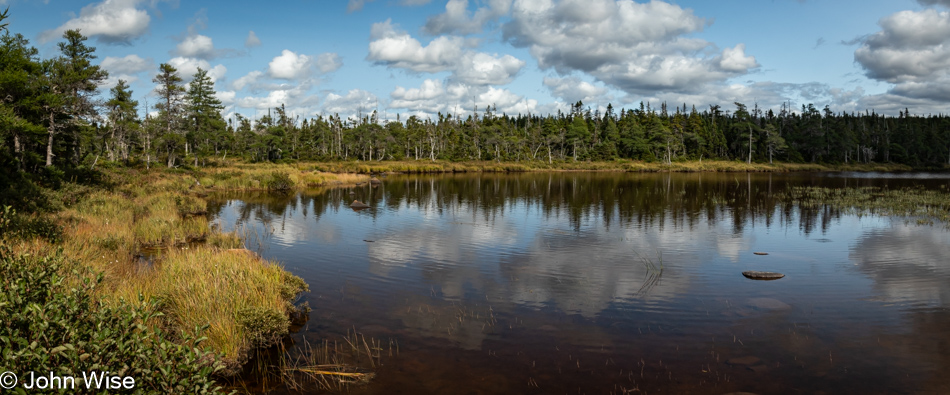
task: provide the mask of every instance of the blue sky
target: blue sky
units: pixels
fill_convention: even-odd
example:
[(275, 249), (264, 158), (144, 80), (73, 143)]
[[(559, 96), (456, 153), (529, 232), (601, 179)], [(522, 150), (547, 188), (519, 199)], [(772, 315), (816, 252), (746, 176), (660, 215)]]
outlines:
[(253, 117), (281, 104), (300, 117), (338, 113), (344, 117), (379, 109), (381, 117), (471, 112), (473, 106), (493, 105), (507, 114), (565, 111), (579, 99), (592, 108), (637, 107), (641, 101), (706, 108), (715, 103), (732, 110), (734, 101), (776, 110), (782, 103), (828, 105), (835, 111), (875, 111), (892, 114), (905, 107), (918, 114), (950, 113), (950, 0), (884, 0), (665, 1), (639, 2), (627, 0), (366, 0), (332, 1), (292, 0), (267, 2), (227, 1), (121, 0), (82, 1), (0, 0), (10, 8), (10, 30), (25, 35), (44, 57), (56, 56), (56, 44), (65, 28), (80, 28), (97, 50), (102, 67), (112, 74), (103, 92), (119, 78), (129, 80), (139, 102), (155, 103), (152, 80), (160, 63), (172, 63), (188, 81), (197, 66), (210, 70), (227, 111)]

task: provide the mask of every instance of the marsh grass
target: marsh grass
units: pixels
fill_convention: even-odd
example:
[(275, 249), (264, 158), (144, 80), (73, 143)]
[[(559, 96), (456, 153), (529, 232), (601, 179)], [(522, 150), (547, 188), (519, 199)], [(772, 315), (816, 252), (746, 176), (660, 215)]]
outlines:
[(312, 344), (307, 340), (289, 349), (284, 343), (279, 343), (275, 348), (259, 354), (256, 359), (257, 363), (252, 365), (251, 376), (258, 378), (264, 385), (265, 391), (272, 386), (283, 386), (293, 391), (302, 391), (316, 387), (324, 391), (339, 392), (347, 392), (350, 386), (365, 384), (375, 378), (375, 373), (388, 359), (399, 355), (399, 343), (392, 339), (386, 341), (369, 337), (350, 329), (346, 335), (334, 340), (324, 339), (317, 344)]
[(938, 190), (915, 188), (890, 189), (873, 187), (850, 188), (795, 187), (784, 194), (783, 198), (807, 208), (813, 208), (828, 206), (859, 215), (898, 216), (916, 219), (918, 224), (931, 224), (936, 221), (950, 226), (950, 192), (944, 187)]
[(646, 295), (655, 287), (658, 285), (663, 273), (665, 267), (663, 263), (662, 255), (659, 250), (655, 250), (657, 260), (655, 261), (650, 257), (635, 251), (636, 254), (646, 270), (646, 275), (644, 281), (638, 291), (638, 294)]
[[(78, 262), (81, 269), (101, 274), (102, 284), (93, 290), (95, 298), (105, 306), (116, 309), (128, 300), (144, 300), (157, 309), (161, 317), (144, 324), (182, 336), (193, 332), (195, 327), (204, 327), (205, 346), (221, 358), (224, 375), (236, 373), (252, 348), (269, 346), (286, 334), (290, 325), (289, 317), (301, 311), (293, 304), (299, 295), (308, 289), (302, 279), (292, 275), (276, 264), (262, 259), (256, 254), (243, 249), (244, 241), (238, 232), (225, 233), (209, 224), (204, 194), (210, 189), (199, 181), (206, 173), (171, 170), (108, 169), (111, 188), (86, 191), (83, 197), (55, 213), (35, 216), (37, 221), (47, 221), (60, 230), (62, 238), (20, 237), (20, 232), (2, 230), (24, 223), (24, 216), (12, 214), (0, 216), (1, 237), (13, 240), (17, 252), (47, 257), (59, 250), (69, 262)], [(325, 183), (335, 178), (308, 174), (287, 165), (249, 171), (240, 168), (214, 170), (221, 173), (232, 172), (225, 179), (249, 180), (257, 177), (275, 183), (293, 183), (293, 187)], [(65, 276), (76, 285), (81, 282), (77, 276)]]

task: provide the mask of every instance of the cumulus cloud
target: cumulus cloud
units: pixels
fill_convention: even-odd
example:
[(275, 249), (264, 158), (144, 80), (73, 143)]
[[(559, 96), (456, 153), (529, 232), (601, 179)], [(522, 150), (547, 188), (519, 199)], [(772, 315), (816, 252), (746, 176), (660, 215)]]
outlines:
[(927, 6), (941, 6), (950, 8), (950, 0), (916, 0), (921, 4)]
[(233, 88), (237, 90), (241, 90), (247, 87), (255, 87), (258, 81), (264, 74), (262, 71), (255, 70), (233, 81), (232, 84)]
[(107, 43), (130, 44), (132, 40), (139, 37), (147, 32), (150, 21), (150, 17), (146, 11), (137, 8), (142, 0), (105, 0), (98, 3), (88, 5), (82, 8), (78, 17), (73, 18), (56, 28), (42, 32), (39, 36), (40, 42), (47, 42), (59, 38), (66, 30), (79, 29), (84, 35), (95, 38), (101, 42)]
[(215, 57), (215, 51), (213, 41), (210, 37), (198, 34), (185, 37), (176, 47), (175, 53), (183, 57), (188, 57), (206, 59), (210, 59)]
[(433, 73), (447, 71), (451, 72), (450, 80), (473, 85), (498, 85), (510, 83), (516, 74), (525, 66), (525, 62), (510, 55), (502, 55), (477, 52), (467, 48), (466, 40), (457, 36), (439, 36), (424, 46), (409, 34), (398, 30), (389, 21), (373, 24), (367, 59), (377, 64), (419, 72)]
[(543, 81), (543, 85), (548, 88), (553, 96), (560, 98), (569, 103), (576, 103), (577, 101), (590, 102), (598, 102), (602, 100), (607, 92), (606, 87), (599, 87), (592, 84), (577, 77), (556, 78), (546, 77)]
[(368, 115), (374, 110), (378, 100), (376, 96), (370, 92), (358, 89), (352, 89), (344, 95), (333, 93), (328, 93), (324, 101), (323, 110), (329, 114), (339, 114), (344, 117), (356, 117), (360, 112), (364, 115)]
[(177, 69), (180, 76), (186, 81), (190, 81), (199, 68), (207, 71), (209, 76), (213, 82), (215, 82), (223, 78), (227, 72), (227, 68), (223, 65), (219, 64), (212, 67), (207, 60), (201, 59), (181, 57), (176, 57), (171, 59), (170, 59), (168, 63)]
[(417, 115), (433, 116), (437, 113), (455, 113), (459, 111), (471, 110), (474, 104), (483, 109), (489, 106), (495, 107), (497, 111), (512, 114), (520, 113), (525, 114), (538, 112), (538, 100), (529, 99), (502, 88), (467, 85), (460, 83), (452, 83), (446, 84), (439, 80), (428, 79), (423, 82), (419, 88), (406, 88), (399, 86), (390, 94), (391, 99), (388, 108), (397, 110), (402, 109), (408, 110)]
[(322, 73), (327, 73), (332, 72), (338, 69), (343, 65), (341, 57), (335, 53), (324, 53), (317, 56), (315, 60), (314, 64), (318, 70)]
[(454, 67), (462, 53), (464, 41), (461, 37), (442, 36), (435, 39), (425, 46), (405, 32), (396, 30), (389, 19), (384, 22), (374, 24), (371, 29), (371, 39), (367, 59), (386, 66), (407, 69), (418, 72), (436, 72), (448, 70)]
[(468, 51), (458, 59), (457, 65), (451, 78), (457, 80), (467, 83), (477, 85), (501, 85), (510, 83), (516, 74), (525, 66), (525, 62), (510, 55), (501, 56), (471, 51)]
[(111, 73), (118, 74), (126, 74), (130, 75), (139, 73), (154, 68), (154, 62), (150, 59), (144, 59), (135, 54), (131, 54), (120, 58), (116, 57), (106, 56), (101, 62), (100, 67)]
[(366, 3), (374, 1), (375, 0), (349, 0), (347, 6), (347, 12), (353, 12), (361, 10), (365, 4)]
[(902, 82), (929, 78), (939, 71), (945, 70), (950, 64), (950, 13), (929, 9), (918, 12), (912, 11), (902, 11), (884, 18), (880, 22), (882, 30), (867, 37), (861, 46), (855, 52), (855, 60), (865, 68), (868, 77), (889, 82)]
[(896, 104), (910, 107), (911, 102), (928, 110), (950, 101), (950, 12), (927, 9), (920, 11), (902, 11), (880, 19), (881, 30), (864, 38), (859, 48), (855, 50), (854, 59), (862, 67), (869, 78), (894, 84), (885, 96), (866, 99), (877, 104), (883, 104), (888, 99), (901, 98), (914, 100), (898, 100)]
[(262, 44), (260, 39), (257, 36), (253, 30), (252, 30), (250, 31), (249, 31), (248, 35), (245, 41), (245, 47), (250, 48), (259, 46)]
[(273, 78), (292, 80), (300, 78), (308, 77), (311, 73), (313, 65), (311, 56), (296, 53), (285, 49), (280, 55), (276, 57), (269, 63), (268, 70), (268, 74)]
[(103, 88), (110, 89), (116, 85), (120, 79), (130, 83), (134, 82), (139, 79), (138, 74), (154, 68), (154, 62), (150, 59), (144, 59), (135, 54), (131, 54), (124, 57), (105, 57), (100, 64), (101, 68), (109, 72), (109, 76), (100, 86)]
[(310, 84), (297, 84), (292, 86), (285, 86), (281, 89), (276, 89), (269, 92), (263, 96), (248, 96), (234, 100), (235, 105), (239, 107), (263, 110), (279, 107), (283, 104), (290, 111), (297, 113), (307, 113), (319, 103), (319, 97), (309, 94)]
[(468, 13), (468, 0), (449, 0), (445, 7), (444, 13), (429, 17), (423, 29), (427, 34), (436, 35), (450, 33), (462, 34), (479, 33), (487, 23), (494, 22), (500, 17), (508, 14), (511, 8), (512, 0), (488, 0), (488, 5), (477, 9), (474, 13)]
[(504, 39), (515, 46), (528, 48), (542, 69), (554, 68), (562, 76), (575, 71), (587, 73), (601, 81), (630, 93), (685, 92), (704, 90), (707, 83), (720, 83), (730, 78), (745, 74), (759, 66), (754, 57), (746, 54), (743, 43), (717, 53), (713, 44), (701, 39), (684, 37), (702, 31), (708, 21), (693, 14), (691, 10), (661, 1), (638, 3), (628, 0), (568, 0), (558, 3), (545, 0), (516, 0), (512, 7), (512, 18), (503, 27)]

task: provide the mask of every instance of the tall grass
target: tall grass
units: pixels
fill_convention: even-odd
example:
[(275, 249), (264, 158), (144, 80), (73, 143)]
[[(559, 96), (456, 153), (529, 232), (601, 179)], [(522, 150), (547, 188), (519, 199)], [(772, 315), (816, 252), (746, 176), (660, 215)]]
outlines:
[[(39, 237), (20, 239), (15, 244), (18, 252), (46, 256), (60, 249), (65, 258), (103, 276), (102, 284), (94, 290), (95, 296), (103, 305), (117, 308), (127, 301), (142, 299), (160, 310), (164, 318), (146, 323), (184, 337), (198, 327), (205, 327), (206, 346), (222, 357), (226, 373), (236, 373), (252, 348), (270, 345), (288, 331), (290, 315), (298, 311), (292, 303), (308, 287), (300, 278), (240, 247), (243, 243), (238, 234), (221, 232), (210, 226), (206, 215), (207, 203), (202, 197), (210, 188), (197, 181), (204, 173), (161, 170), (146, 172), (133, 169), (116, 169), (107, 174), (112, 180), (112, 190), (97, 190), (89, 193), (73, 205), (47, 217), (62, 228), (62, 242), (52, 241)], [(309, 174), (286, 166), (242, 172), (226, 179), (248, 180), (259, 177), (272, 183), (291, 183), (295, 187), (317, 182), (324, 183), (335, 178)]]

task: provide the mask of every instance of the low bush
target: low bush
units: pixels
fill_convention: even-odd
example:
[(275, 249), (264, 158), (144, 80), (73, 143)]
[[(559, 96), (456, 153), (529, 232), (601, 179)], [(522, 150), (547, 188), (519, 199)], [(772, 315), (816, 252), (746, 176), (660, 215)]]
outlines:
[(80, 379), (84, 372), (110, 372), (114, 375), (129, 376), (135, 379), (135, 393), (221, 393), (212, 376), (223, 368), (220, 358), (209, 351), (202, 350), (201, 328), (196, 328), (194, 333), (178, 334), (175, 339), (157, 325), (146, 325), (149, 321), (162, 320), (154, 305), (140, 299), (137, 304), (122, 303), (110, 306), (97, 302), (93, 294), (103, 278), (75, 272), (68, 278), (61, 274), (73, 268), (65, 263), (61, 255), (42, 257), (13, 254), (9, 248), (0, 243), (0, 333), (0, 370), (18, 373), (22, 379), (27, 372), (77, 377), (75, 387), (68, 392), (103, 393), (102, 389), (87, 389)]

